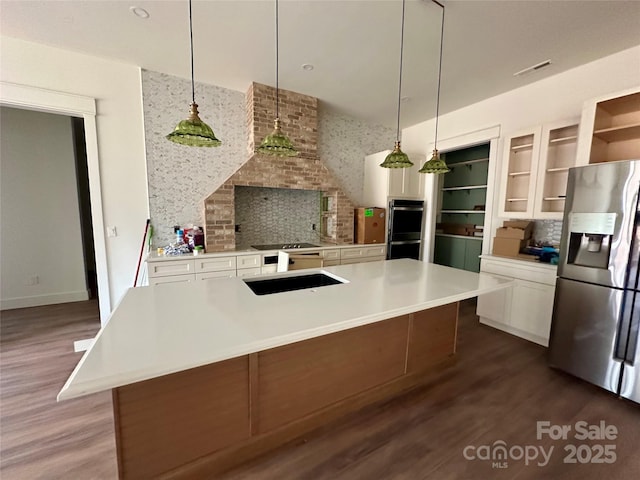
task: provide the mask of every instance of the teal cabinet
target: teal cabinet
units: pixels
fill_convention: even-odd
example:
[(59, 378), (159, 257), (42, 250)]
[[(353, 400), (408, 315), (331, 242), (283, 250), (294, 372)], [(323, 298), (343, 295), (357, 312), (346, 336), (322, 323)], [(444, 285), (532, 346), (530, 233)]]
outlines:
[(443, 157), (452, 171), (442, 176), (434, 248), (434, 263), (475, 272), (479, 272), (480, 266), (479, 256), (482, 251), (482, 237), (478, 236), (484, 228), (489, 162), (489, 143), (468, 148), (444, 153)]

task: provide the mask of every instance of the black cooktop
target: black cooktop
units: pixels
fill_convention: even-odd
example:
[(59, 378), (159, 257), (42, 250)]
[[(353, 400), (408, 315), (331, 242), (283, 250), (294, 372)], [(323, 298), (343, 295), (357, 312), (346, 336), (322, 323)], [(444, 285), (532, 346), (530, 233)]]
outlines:
[(260, 250), (284, 250), (302, 248), (308, 248), (319, 247), (319, 245), (308, 243), (281, 243), (277, 244), (252, 245), (250, 247)]

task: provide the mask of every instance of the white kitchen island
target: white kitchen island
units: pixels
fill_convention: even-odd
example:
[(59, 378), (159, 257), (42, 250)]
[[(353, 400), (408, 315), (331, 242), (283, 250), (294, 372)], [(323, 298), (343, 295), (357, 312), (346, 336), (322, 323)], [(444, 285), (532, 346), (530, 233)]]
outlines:
[[(242, 278), (227, 278), (191, 283), (162, 285), (129, 289), (58, 395), (59, 401), (109, 389), (113, 391), (119, 474), (121, 478), (184, 478), (212, 474), (283, 443), (343, 414), (420, 384), (426, 373), (454, 358), (458, 301), (509, 287), (510, 281), (413, 260), (404, 259), (329, 267), (322, 270), (346, 283), (259, 296), (254, 294)], [(278, 276), (300, 276), (321, 270), (308, 270), (284, 273)]]

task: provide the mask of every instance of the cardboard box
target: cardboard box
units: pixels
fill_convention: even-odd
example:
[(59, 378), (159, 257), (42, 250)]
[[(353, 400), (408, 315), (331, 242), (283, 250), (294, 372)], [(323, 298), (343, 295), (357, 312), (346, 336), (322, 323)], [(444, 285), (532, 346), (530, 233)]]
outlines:
[(502, 238), (526, 240), (532, 237), (534, 224), (535, 223), (526, 221), (504, 221), (503, 227), (497, 229), (496, 234), (496, 238)]
[(510, 238), (498, 237), (494, 237), (493, 250), (493, 254), (497, 255), (513, 257), (517, 257), (520, 251), (527, 246), (528, 241), (525, 239)]
[(386, 210), (383, 208), (361, 208), (355, 208), (354, 216), (355, 232), (355, 244), (385, 244), (386, 222)]

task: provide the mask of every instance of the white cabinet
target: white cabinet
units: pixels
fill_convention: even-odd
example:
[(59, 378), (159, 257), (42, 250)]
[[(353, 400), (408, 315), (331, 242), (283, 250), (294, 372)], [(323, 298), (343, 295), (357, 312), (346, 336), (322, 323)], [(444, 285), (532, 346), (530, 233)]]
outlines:
[(156, 277), (149, 277), (149, 285), (171, 284), (176, 283), (187, 283), (192, 281), (196, 278), (192, 274), (188, 275), (175, 275)]
[(513, 260), (487, 256), (483, 256), (481, 263), (481, 272), (489, 273), (498, 277), (512, 280), (516, 283), (511, 288), (479, 296), (477, 303), (477, 313), (482, 323), (542, 345), (548, 346), (555, 290), (556, 270), (554, 266), (524, 261)]
[(239, 269), (237, 271), (237, 277), (243, 277), (261, 275), (261, 268), (259, 267), (253, 267), (255, 268)]
[(149, 271), (149, 277), (163, 277), (177, 275), (193, 274), (195, 264), (193, 259), (185, 260), (178, 260), (172, 259), (165, 262), (154, 262), (149, 264), (148, 273)]
[(203, 273), (236, 270), (236, 256), (225, 256), (223, 257), (208, 257), (195, 260), (195, 274)]
[(500, 212), (499, 216), (509, 218), (532, 218), (534, 209), (535, 182), (538, 168), (541, 130), (541, 126), (538, 126), (511, 134), (505, 138), (502, 162), (502, 181), (500, 185), (500, 199), (499, 206)]
[(408, 153), (409, 158), (415, 164), (410, 168), (384, 168), (379, 166), (391, 151), (388, 150), (374, 154), (365, 157), (363, 200), (364, 206), (373, 207), (388, 208), (388, 198), (401, 198), (424, 199), (424, 189), (425, 175), (418, 172), (426, 160), (423, 154)]
[(344, 248), (340, 250), (340, 259), (342, 264), (344, 264), (346, 260), (350, 260), (366, 258), (372, 258), (370, 257), (378, 258), (383, 257), (382, 260), (386, 255), (386, 246), (380, 245), (374, 246), (366, 246), (360, 247)]
[(569, 168), (576, 166), (576, 161), (578, 130), (578, 118), (566, 120), (544, 125), (542, 129), (540, 155), (536, 183), (533, 218), (540, 219), (554, 219), (561, 220), (563, 216)]
[(577, 161), (579, 165), (612, 161), (635, 159), (640, 158), (640, 86), (623, 91), (618, 92), (586, 101), (583, 106), (578, 142)]
[(195, 273), (195, 280), (207, 280), (215, 278), (230, 278), (236, 276), (236, 270), (229, 270), (225, 271), (221, 271), (201, 273)]
[(578, 126), (577, 117), (529, 128), (506, 137), (502, 161), (502, 178), (500, 191), (499, 216), (504, 218), (543, 219), (562, 219), (563, 215), (567, 181), (569, 168), (576, 165)]

